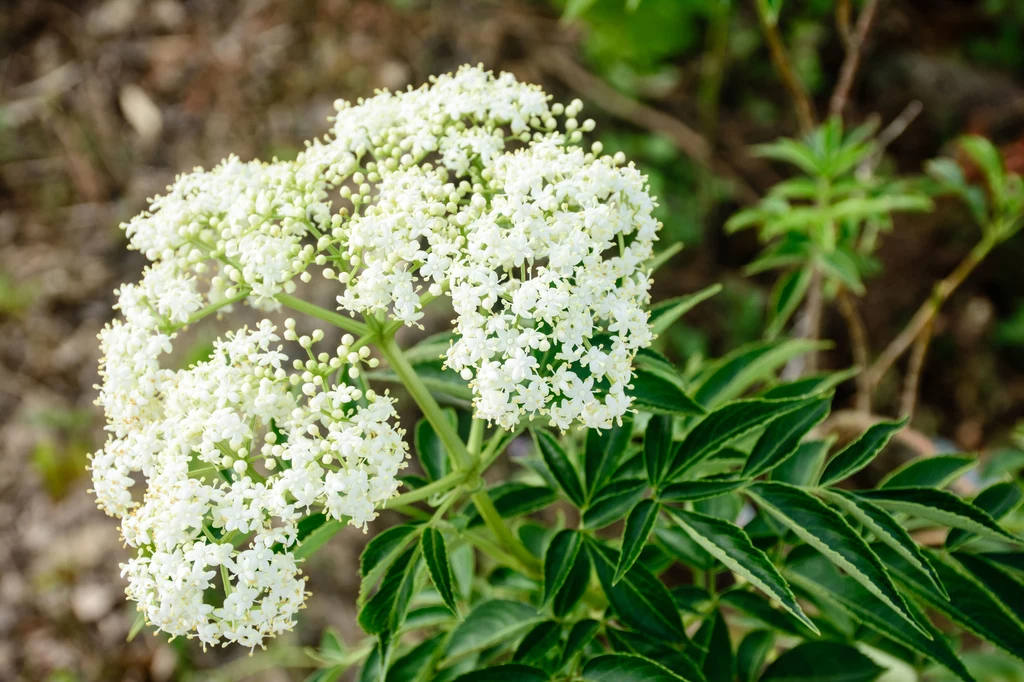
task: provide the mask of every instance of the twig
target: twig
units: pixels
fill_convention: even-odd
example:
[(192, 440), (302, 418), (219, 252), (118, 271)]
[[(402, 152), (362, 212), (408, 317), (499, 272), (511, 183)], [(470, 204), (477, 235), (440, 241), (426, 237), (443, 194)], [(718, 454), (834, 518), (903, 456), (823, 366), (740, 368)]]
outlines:
[(901, 401), (900, 416), (912, 417), (916, 404), (921, 376), (929, 344), (934, 326), (934, 317), (925, 326), (915, 341), (909, 362)]
[(845, 289), (841, 289), (838, 295), (838, 308), (846, 323), (854, 362), (860, 369), (856, 376), (857, 392), (855, 400), (856, 409), (863, 412), (871, 412), (871, 387), (867, 380), (866, 371), (870, 361), (869, 346), (862, 319), (853, 300)]
[(678, 119), (629, 97), (619, 92), (581, 66), (562, 48), (547, 47), (538, 51), (538, 65), (551, 74), (610, 114), (642, 128), (661, 134), (670, 139), (678, 150), (699, 164), (729, 179), (733, 184), (740, 199), (745, 203), (755, 203), (759, 198), (759, 194), (739, 176), (735, 169), (714, 157), (710, 146), (703, 136)]
[(850, 28), (850, 19), (851, 13), (850, 0), (838, 0), (836, 7), (836, 25), (838, 34), (846, 49), (849, 50), (851, 46), (852, 35)]
[(777, 18), (768, 5), (767, 0), (755, 0), (755, 5), (760, 26), (770, 53), (775, 69), (792, 98), (799, 126), (802, 132), (806, 133), (811, 131), (815, 124), (815, 118), (814, 109), (806, 90), (796, 73), (777, 27)]
[(830, 115), (841, 115), (847, 101), (861, 60), (863, 47), (874, 20), (879, 0), (868, 0), (858, 18), (854, 34), (848, 41), (846, 55), (840, 70), (840, 76), (835, 90), (830, 101)]
[(858, 173), (869, 175), (877, 168), (883, 157), (885, 149), (904, 133), (909, 126), (920, 114), (923, 110), (923, 104), (918, 100), (913, 100), (875, 137), (875, 149), (862, 163), (858, 169)]
[(985, 237), (976, 245), (950, 275), (936, 284), (931, 297), (923, 303), (906, 327), (890, 342), (869, 369), (868, 377), (872, 390), (896, 360), (907, 351), (921, 333), (936, 315), (946, 301), (985, 257), (995, 244), (994, 240)]

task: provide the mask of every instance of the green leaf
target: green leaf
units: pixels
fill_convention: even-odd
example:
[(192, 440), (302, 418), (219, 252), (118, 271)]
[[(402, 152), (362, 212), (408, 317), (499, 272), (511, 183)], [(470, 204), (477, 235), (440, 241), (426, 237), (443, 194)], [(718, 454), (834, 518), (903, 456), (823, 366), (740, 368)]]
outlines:
[(550, 678), (545, 672), (537, 668), (517, 663), (512, 663), (484, 668), (467, 673), (456, 678), (454, 682), (547, 682)]
[(885, 510), (866, 499), (838, 489), (827, 491), (828, 497), (858, 521), (880, 541), (889, 546), (921, 573), (922, 577), (941, 593), (945, 595), (945, 590), (933, 568), (909, 533)]
[(587, 682), (688, 682), (652, 660), (633, 654), (606, 654), (589, 660), (583, 668), (583, 679)]
[(552, 603), (552, 611), (557, 618), (566, 618), (581, 600), (590, 584), (592, 566), (590, 557), (587, 551), (580, 551), (576, 556), (569, 573), (561, 587), (557, 592)]
[(800, 488), (777, 482), (754, 483), (747, 490), (757, 503), (805, 542), (816, 549), (849, 574), (892, 609), (898, 615), (915, 628), (930, 636), (909, 609), (877, 556), (858, 534), (853, 530), (842, 516)]
[(528, 630), (540, 620), (534, 608), (528, 604), (516, 601), (494, 599), (479, 603), (452, 632), (449, 641), (445, 659), (440, 666), (445, 667), (470, 654), (501, 644), (511, 646), (520, 635)]
[(579, 532), (571, 529), (563, 529), (556, 534), (547, 547), (544, 558), (544, 573), (543, 604), (547, 604), (561, 588), (569, 574), (582, 545), (583, 537)]
[(753, 478), (770, 471), (784, 462), (796, 452), (805, 436), (829, 414), (832, 398), (830, 394), (809, 402), (787, 414), (771, 422), (758, 440), (744, 466), (742, 476)]
[(715, 497), (742, 487), (749, 483), (750, 479), (743, 478), (741, 479), (706, 479), (695, 481), (689, 481), (672, 484), (665, 487), (657, 497), (661, 502), (673, 502), (700, 501)]
[(802, 442), (793, 454), (770, 471), (768, 477), (772, 480), (799, 486), (808, 486), (817, 480), (832, 441), (824, 441), (816, 440)]
[(736, 656), (737, 682), (753, 682), (757, 680), (768, 656), (774, 648), (775, 636), (771, 630), (755, 630), (748, 633), (739, 644)]
[(958, 655), (954, 652), (946, 638), (922, 616), (917, 619), (928, 627), (932, 639), (927, 638), (914, 629), (904, 627), (901, 621), (892, 618), (890, 608), (851, 578), (844, 576), (822, 555), (815, 553), (809, 558), (793, 562), (787, 568), (787, 575), (793, 583), (825, 603), (835, 604), (871, 629), (915, 651), (944, 666), (966, 682), (974, 682)]
[(445, 604), (454, 614), (459, 615), (454, 592), (452, 586), (452, 574), (444, 539), (442, 533), (434, 528), (426, 528), (421, 537), (421, 549), (431, 580)]
[(854, 647), (843, 643), (826, 641), (814, 641), (800, 644), (784, 653), (770, 665), (761, 678), (761, 682), (871, 682), (879, 677), (885, 670)]
[(593, 640), (600, 628), (600, 623), (591, 619), (584, 619), (574, 623), (567, 637), (566, 644), (562, 654), (561, 667), (564, 668)]
[(561, 631), (559, 623), (553, 620), (547, 620), (539, 623), (524, 636), (513, 657), (513, 661), (526, 664), (539, 664), (551, 650), (560, 643)]
[(660, 510), (658, 503), (650, 499), (644, 499), (637, 503), (630, 512), (625, 523), (618, 565), (616, 567), (612, 583), (617, 584), (638, 559), (653, 529)]
[(588, 499), (593, 499), (594, 495), (610, 480), (629, 444), (632, 437), (634, 423), (632, 417), (623, 417), (622, 424), (601, 431), (589, 429), (586, 440), (585, 473)]
[[(431, 425), (426, 419), (420, 419), (415, 426), (414, 439), (415, 449), (421, 465), (430, 480), (438, 480), (448, 473), (450, 469), (446, 449)], [(445, 416), (453, 426), (457, 425), (457, 412), (451, 408), (442, 408)]]
[[(558, 499), (557, 493), (551, 488), (544, 486), (533, 486), (518, 482), (510, 482), (497, 485), (490, 489), (490, 495), (500, 515), (504, 518), (512, 518), (535, 512), (545, 508)], [(483, 520), (474, 506), (468, 512), (468, 523), (470, 527), (482, 524)]]
[(816, 627), (799, 606), (789, 586), (764, 552), (756, 548), (742, 529), (729, 522), (709, 516), (666, 507), (669, 516), (679, 524), (693, 540), (732, 571), (745, 579), (760, 590), (779, 601), (780, 605), (815, 632)]
[(916, 488), (890, 488), (868, 491), (860, 491), (856, 494), (894, 511), (909, 514), (948, 527), (961, 529), (1000, 540), (1006, 540), (1020, 544), (1021, 540), (1003, 529), (988, 513), (948, 492), (934, 489), (914, 487)]
[(662, 416), (654, 415), (650, 420), (644, 435), (644, 462), (648, 480), (651, 486), (657, 486), (661, 481), (671, 457), (673, 446), (673, 418), (669, 416)]
[(740, 587), (736, 587), (720, 595), (720, 603), (731, 606), (758, 621), (762, 624), (774, 630), (792, 635), (801, 639), (813, 639), (820, 635), (816, 631), (812, 630), (790, 613), (773, 608), (765, 596)]
[(783, 329), (788, 321), (799, 307), (809, 288), (812, 278), (812, 269), (808, 266), (785, 274), (780, 277), (773, 290), (769, 311), (770, 321), (765, 332), (765, 337), (770, 340), (775, 338)]
[(414, 539), (414, 534), (423, 528), (415, 524), (403, 524), (397, 526), (393, 526), (373, 537), (365, 547), (360, 557), (360, 574), (362, 578), (359, 597), (357, 603), (361, 606), (369, 595), (369, 592), (396, 558), (404, 552)]
[(421, 673), (434, 657), (443, 642), (443, 635), (437, 635), (421, 642), (394, 662), (387, 671), (386, 682), (403, 682), (417, 680)]
[(534, 430), (534, 434), (538, 448), (548, 469), (559, 486), (573, 504), (578, 507), (584, 506), (585, 497), (578, 473), (567, 453), (549, 432), (542, 430)]
[(586, 529), (598, 529), (622, 518), (636, 503), (643, 495), (646, 488), (646, 481), (642, 479), (626, 479), (611, 484), (601, 491), (600, 495), (583, 514), (583, 524)]
[(321, 668), (312, 672), (309, 676), (305, 678), (304, 682), (336, 682), (346, 670), (348, 666), (340, 665)]
[(655, 529), (654, 535), (659, 546), (667, 555), (688, 566), (701, 570), (709, 570), (716, 567), (716, 560), (691, 538), (687, 532), (677, 527), (662, 527)]
[(596, 568), (598, 577), (612, 607), (622, 622), (639, 631), (667, 641), (679, 642), (685, 641), (686, 637), (680, 616), (674, 605), (671, 595), (662, 583), (639, 564), (635, 564), (618, 583), (613, 584), (614, 572), (619, 560), (618, 553), (593, 540), (588, 539), (586, 546)]
[(756, 428), (765, 426), (773, 420), (797, 409), (805, 404), (805, 399), (795, 399), (775, 401), (768, 401), (760, 399), (750, 399), (731, 402), (717, 409), (702, 420), (691, 430), (674, 455), (669, 472), (669, 480), (675, 479), (713, 455), (731, 442)]
[(695, 643), (683, 649), (637, 632), (609, 627), (605, 627), (605, 635), (614, 653), (635, 654), (656, 662), (682, 679), (697, 682), (706, 682), (698, 662), (689, 656), (687, 652), (694, 654), (701, 653)]
[(419, 547), (415, 546), (407, 550), (392, 563), (385, 574), (378, 590), (365, 604), (358, 614), (358, 623), (367, 634), (376, 635), (388, 631), (395, 631), (404, 620), (412, 595), (420, 562)]
[(698, 415), (703, 414), (704, 410), (697, 402), (683, 391), (679, 386), (653, 371), (637, 368), (631, 382), (630, 387), (626, 392), (627, 396), (632, 397), (634, 407), (656, 414), (669, 414)]
[(648, 322), (654, 334), (659, 336), (669, 329), (674, 323), (695, 306), (720, 292), (723, 286), (719, 284), (715, 284), (695, 293), (666, 300), (659, 303), (651, 308)]
[(909, 418), (905, 418), (901, 420), (889, 422), (880, 422), (871, 426), (858, 438), (832, 458), (828, 463), (822, 475), (820, 482), (820, 486), (828, 486), (843, 480), (859, 471), (870, 463), (886, 445), (892, 436), (906, 424)]
[[(473, 394), (467, 382), (461, 378), (459, 374), (444, 367), (444, 360), (437, 359), (428, 361), (412, 362), (413, 368), (423, 383), (431, 392), (448, 396), (467, 403), (472, 401)], [(381, 369), (365, 373), (370, 381), (380, 381), (389, 383), (404, 384), (403, 380), (396, 373), (389, 369)]]
[(733, 682), (735, 674), (735, 662), (732, 650), (728, 628), (720, 610), (716, 609), (712, 615), (702, 625), (701, 630), (709, 629), (708, 637), (704, 641), (699, 632), (695, 639), (708, 642), (707, 653), (703, 662), (702, 671), (707, 682)]
[(310, 557), (331, 538), (345, 526), (347, 523), (336, 519), (326, 519), (323, 523), (300, 540), (298, 544), (292, 551), (294, 558), (298, 560), (304, 559)]
[(968, 573), (998, 599), (1016, 618), (1019, 623), (1024, 623), (1024, 585), (1001, 567), (977, 555), (956, 552), (952, 555)]
[(760, 342), (744, 346), (718, 360), (702, 373), (698, 380), (694, 398), (698, 403), (707, 407), (713, 407), (739, 396), (755, 384), (773, 377), (775, 372), (792, 358), (827, 347), (828, 344), (805, 340), (780, 340), (782, 341)]
[(822, 373), (809, 375), (793, 381), (779, 384), (765, 391), (759, 397), (766, 399), (778, 399), (804, 397), (809, 397), (813, 395), (823, 393), (832, 389), (856, 375), (860, 371), (856, 366), (842, 371)]
[(877, 487), (882, 488), (921, 487), (931, 488), (944, 488), (975, 465), (977, 460), (974, 456), (961, 454), (945, 454), (912, 459), (886, 476)]
[[(1022, 493), (1019, 485), (1013, 481), (1006, 481), (993, 484), (979, 493), (972, 502), (974, 506), (988, 513), (994, 520), (999, 521), (1019, 506), (1022, 500)], [(946, 539), (945, 544), (947, 550), (956, 550), (972, 540), (974, 535), (960, 528), (953, 528)]]
[(900, 557), (887, 548), (880, 548), (878, 552), (895, 576), (912, 592), (927, 605), (976, 635), (1024, 661), (1024, 630), (1008, 609), (974, 578), (967, 576), (966, 571), (954, 567), (932, 552), (927, 554), (949, 595), (948, 599), (935, 591), (928, 584), (921, 582)]

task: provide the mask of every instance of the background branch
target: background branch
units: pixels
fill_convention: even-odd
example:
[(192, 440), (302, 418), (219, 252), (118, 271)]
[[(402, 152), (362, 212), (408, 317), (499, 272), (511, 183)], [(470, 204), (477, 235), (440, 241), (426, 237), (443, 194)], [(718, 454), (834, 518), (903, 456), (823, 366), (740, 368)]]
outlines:
[(841, 68), (838, 83), (830, 101), (830, 115), (841, 115), (846, 104), (861, 60), (864, 44), (872, 26), (877, 10), (879, 0), (867, 0), (866, 4), (858, 17), (857, 24), (854, 32), (847, 42), (847, 52)]
[(791, 96), (801, 132), (806, 133), (812, 130), (815, 124), (814, 108), (806, 90), (795, 71), (778, 29), (776, 16), (765, 0), (754, 0), (760, 26), (776, 71)]

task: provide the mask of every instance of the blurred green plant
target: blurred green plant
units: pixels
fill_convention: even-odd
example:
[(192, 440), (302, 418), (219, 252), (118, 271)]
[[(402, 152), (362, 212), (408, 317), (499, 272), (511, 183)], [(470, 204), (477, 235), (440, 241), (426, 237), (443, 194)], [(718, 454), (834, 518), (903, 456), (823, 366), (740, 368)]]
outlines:
[(864, 293), (864, 278), (879, 268), (872, 255), (878, 244), (878, 234), (892, 230), (892, 213), (898, 211), (924, 211), (932, 208), (932, 202), (913, 180), (887, 177), (872, 171), (872, 160), (878, 149), (872, 138), (875, 125), (863, 125), (845, 134), (840, 118), (834, 117), (800, 140), (786, 138), (753, 148), (756, 155), (795, 166), (803, 174), (777, 183), (760, 203), (737, 213), (725, 223), (729, 233), (755, 227), (766, 248), (745, 270), (750, 275), (777, 269), (783, 273), (773, 290), (766, 336), (771, 339), (778, 335), (809, 293), (813, 279), (819, 273), (823, 278), (827, 295), (833, 296), (843, 288), (859, 295)]

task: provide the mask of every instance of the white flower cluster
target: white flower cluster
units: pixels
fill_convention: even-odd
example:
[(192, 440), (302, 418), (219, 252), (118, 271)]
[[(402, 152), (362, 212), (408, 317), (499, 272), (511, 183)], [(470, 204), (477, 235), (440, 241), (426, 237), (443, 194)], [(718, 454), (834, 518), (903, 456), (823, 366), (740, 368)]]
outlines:
[(475, 68), (464, 68), (455, 75), (435, 78), (430, 86), (397, 94), (382, 93), (353, 107), (340, 103), (331, 139), (311, 145), (298, 161), (303, 178), (324, 177), (352, 203), (352, 214), (338, 213), (318, 247), (336, 252), (318, 254), (316, 263), (333, 265), (325, 273), (346, 285), (338, 300), (341, 309), (360, 314), (389, 315), (409, 325), (418, 322), (424, 302), (449, 292), (455, 309), (457, 338), (447, 354), (447, 364), (471, 382), (476, 415), (510, 429), (525, 416), (543, 415), (563, 430), (576, 422), (607, 429), (629, 409), (628, 387), (634, 354), (652, 340), (644, 307), (649, 302), (647, 262), (660, 225), (652, 215), (655, 205), (642, 174), (620, 156), (601, 156), (598, 143), (589, 154), (576, 144), (594, 122), (577, 120), (582, 104), (551, 105), (541, 89)]
[(220, 338), (210, 358), (183, 369), (170, 369), (167, 359), (178, 329), (241, 301), (264, 310), (276, 310), (315, 263), (340, 286), (339, 309), (382, 328), (387, 317), (414, 326), (429, 301), (448, 294), (455, 312), (455, 340), (445, 362), (472, 385), (476, 415), (510, 429), (526, 416), (543, 415), (563, 430), (576, 422), (604, 429), (628, 411), (633, 355), (652, 340), (644, 308), (649, 298), (647, 268), (658, 228), (644, 176), (620, 157), (602, 156), (599, 143), (589, 153), (577, 145), (594, 122), (577, 122), (581, 104), (553, 105), (541, 89), (468, 66), (417, 90), (380, 94), (351, 106), (340, 102), (331, 137), (313, 141), (295, 161), (243, 162), (232, 156), (214, 169), (183, 175), (143, 213), (124, 226), (131, 245), (151, 261), (139, 283), (121, 286), (117, 306), (123, 317), (103, 329), (100, 398), (108, 420), (109, 441), (90, 460), (98, 506), (122, 519), (122, 534), (138, 555), (124, 566), (129, 592), (149, 621), (170, 634), (198, 637), (204, 644), (235, 641), (251, 647), (290, 627), (306, 596), (293, 551), (301, 520), (317, 512), (364, 527), (397, 489), (408, 452), (390, 398), (354, 387), (360, 363), (375, 364), (365, 340), (345, 336), (335, 355), (311, 352), (324, 333), (299, 338), (289, 320), (283, 340), (298, 341), (310, 359), (288, 362), (277, 329), (268, 319)]

